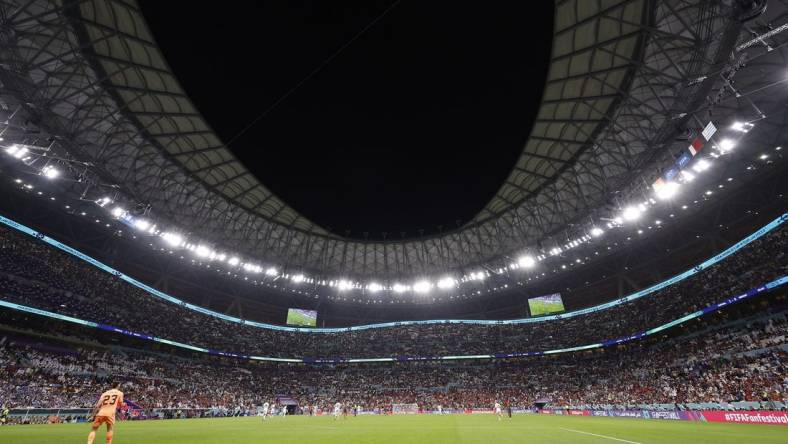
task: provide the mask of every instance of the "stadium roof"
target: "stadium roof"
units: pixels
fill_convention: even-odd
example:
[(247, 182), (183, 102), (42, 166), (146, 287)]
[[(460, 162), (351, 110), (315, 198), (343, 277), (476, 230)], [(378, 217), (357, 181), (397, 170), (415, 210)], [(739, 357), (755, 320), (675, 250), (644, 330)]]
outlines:
[(565, 237), (583, 221), (593, 221), (642, 191), (672, 159), (670, 149), (687, 143), (675, 139), (698, 122), (687, 123), (712, 86), (711, 77), (737, 37), (741, 26), (727, 7), (705, 1), (593, 0), (557, 0), (551, 62), (540, 110), (531, 134), (509, 177), (486, 207), (468, 225), (433, 237), (391, 241), (362, 241), (342, 238), (310, 222), (263, 186), (222, 143), (185, 94), (154, 41), (135, 0), (90, 0), (60, 4), (34, 0), (18, 8), (9, 19), (15, 33), (4, 57), (16, 61), (16, 76), (3, 75), (5, 86), (17, 92), (18, 104), (23, 104), (32, 125), (55, 137), (61, 155), (82, 164), (81, 180), (71, 185), (73, 194), (92, 199), (115, 192), (132, 202), (150, 205), (152, 216), (227, 248), (290, 268), (333, 275), (391, 277), (419, 275), (511, 260), (506, 257), (551, 241), (551, 236)]

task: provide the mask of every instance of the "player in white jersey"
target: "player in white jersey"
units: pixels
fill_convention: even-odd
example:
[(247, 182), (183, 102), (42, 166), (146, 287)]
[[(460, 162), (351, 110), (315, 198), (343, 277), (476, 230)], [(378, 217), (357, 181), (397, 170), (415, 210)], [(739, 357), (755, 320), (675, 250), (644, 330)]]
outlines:
[(339, 418), (339, 417), (341, 413), (342, 405), (340, 402), (336, 402), (334, 405), (333, 416), (335, 421), (336, 420)]
[(501, 405), (497, 400), (494, 405), (494, 410), (498, 420), (502, 420), (502, 416)]
[(442, 415), (443, 411), (442, 409), (442, 405), (437, 405), (437, 413), (440, 415)]
[(267, 418), (269, 411), (269, 403), (267, 402), (266, 402), (263, 404), (262, 411), (263, 420), (265, 421)]

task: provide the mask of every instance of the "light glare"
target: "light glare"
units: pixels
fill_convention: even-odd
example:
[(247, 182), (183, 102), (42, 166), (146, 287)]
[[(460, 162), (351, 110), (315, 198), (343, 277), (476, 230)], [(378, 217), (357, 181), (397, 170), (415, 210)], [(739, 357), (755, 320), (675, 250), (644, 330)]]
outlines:
[(425, 280), (424, 280), (416, 282), (413, 286), (413, 288), (414, 292), (422, 294), (429, 292), (432, 287), (431, 283)]
[(518, 260), (518, 264), (520, 267), (527, 268), (531, 268), (535, 265), (536, 261), (535, 260), (532, 256), (526, 255), (525, 256), (521, 256)]
[(710, 163), (707, 160), (703, 159), (699, 159), (692, 167), (693, 170), (698, 173), (702, 172), (706, 170), (710, 167)]
[(669, 199), (673, 197), (677, 194), (679, 187), (679, 183), (671, 181), (666, 183), (662, 186), (656, 190), (656, 195), (659, 199), (664, 200)]
[(204, 245), (198, 245), (195, 250), (195, 252), (198, 256), (202, 257), (206, 257), (211, 256), (212, 252), (210, 248)]
[(138, 229), (138, 230), (145, 231), (149, 228), (150, 228), (150, 224), (147, 220), (143, 219), (136, 219), (134, 222), (134, 227)]
[(162, 239), (170, 245), (175, 247), (179, 247), (183, 244), (183, 240), (182, 236), (176, 233), (166, 232), (161, 235)]
[(55, 167), (47, 165), (49, 166), (45, 166), (42, 170), (42, 173), (45, 177), (49, 179), (53, 179), (57, 178), (60, 174), (59, 169), (58, 171)]
[(381, 284), (374, 282), (373, 282), (367, 285), (367, 291), (371, 292), (372, 293), (376, 293), (383, 290), (383, 286)]
[(22, 147), (17, 144), (13, 144), (7, 148), (6, 151), (8, 154), (17, 159), (19, 159), (23, 157), (28, 153), (28, 149), (26, 147)]
[(451, 277), (445, 277), (440, 279), (437, 283), (438, 288), (443, 289), (447, 289), (454, 288), (456, 285), (456, 280)]
[(754, 126), (754, 124), (747, 122), (741, 122), (737, 121), (732, 124), (730, 128), (731, 130), (740, 132), (745, 133), (749, 132)]
[(625, 208), (622, 214), (623, 218), (628, 221), (633, 221), (637, 220), (640, 216), (642, 211), (638, 208), (634, 206), (630, 206)]
[(736, 144), (733, 140), (729, 139), (722, 139), (718, 144), (719, 149), (724, 153), (726, 153), (730, 151), (734, 148)]
[(409, 287), (405, 285), (398, 283), (396, 283), (392, 288), (392, 290), (396, 293), (403, 293), (407, 291), (408, 291)]

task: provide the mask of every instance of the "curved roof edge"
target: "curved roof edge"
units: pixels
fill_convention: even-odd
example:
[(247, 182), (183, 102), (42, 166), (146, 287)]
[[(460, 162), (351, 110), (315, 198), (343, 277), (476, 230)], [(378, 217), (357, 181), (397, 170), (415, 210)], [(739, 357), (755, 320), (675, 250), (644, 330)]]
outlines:
[[(569, 228), (572, 223), (591, 216), (615, 197), (637, 191), (636, 177), (648, 174), (647, 168), (655, 164), (655, 153), (665, 153), (677, 130), (676, 111), (686, 109), (709, 89), (711, 82), (687, 82), (712, 72), (729, 36), (738, 34), (738, 24), (723, 5), (711, 5), (703, 0), (565, 0), (557, 2), (553, 57), (543, 100), (531, 137), (506, 183), (482, 213), (469, 224), (457, 230), (425, 238), (379, 242), (350, 240), (329, 234), (302, 217), (258, 184), (222, 145), (182, 91), (156, 46), (134, 0), (92, 0), (66, 4), (36, 0), (15, 11), (9, 21), (10, 38), (3, 54), (12, 54), (24, 72), (13, 72), (21, 103), (32, 104), (43, 127), (63, 142), (65, 153), (91, 166), (83, 175), (95, 190), (119, 190), (132, 199), (152, 205), (154, 215), (208, 241), (281, 266), (336, 275), (387, 278), (441, 272), (494, 262)], [(72, 183), (74, 195), (84, 195), (86, 188)]]

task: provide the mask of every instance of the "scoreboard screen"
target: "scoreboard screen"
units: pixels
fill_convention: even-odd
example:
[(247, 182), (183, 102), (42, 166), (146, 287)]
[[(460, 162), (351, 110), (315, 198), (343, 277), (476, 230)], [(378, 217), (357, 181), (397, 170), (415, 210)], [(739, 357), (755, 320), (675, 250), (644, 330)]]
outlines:
[(536, 316), (561, 312), (565, 310), (560, 292), (555, 294), (547, 295), (529, 299), (528, 302), (530, 311), (532, 316)]
[(317, 311), (301, 309), (291, 308), (288, 311), (286, 323), (289, 325), (304, 326), (315, 327), (317, 323)]

